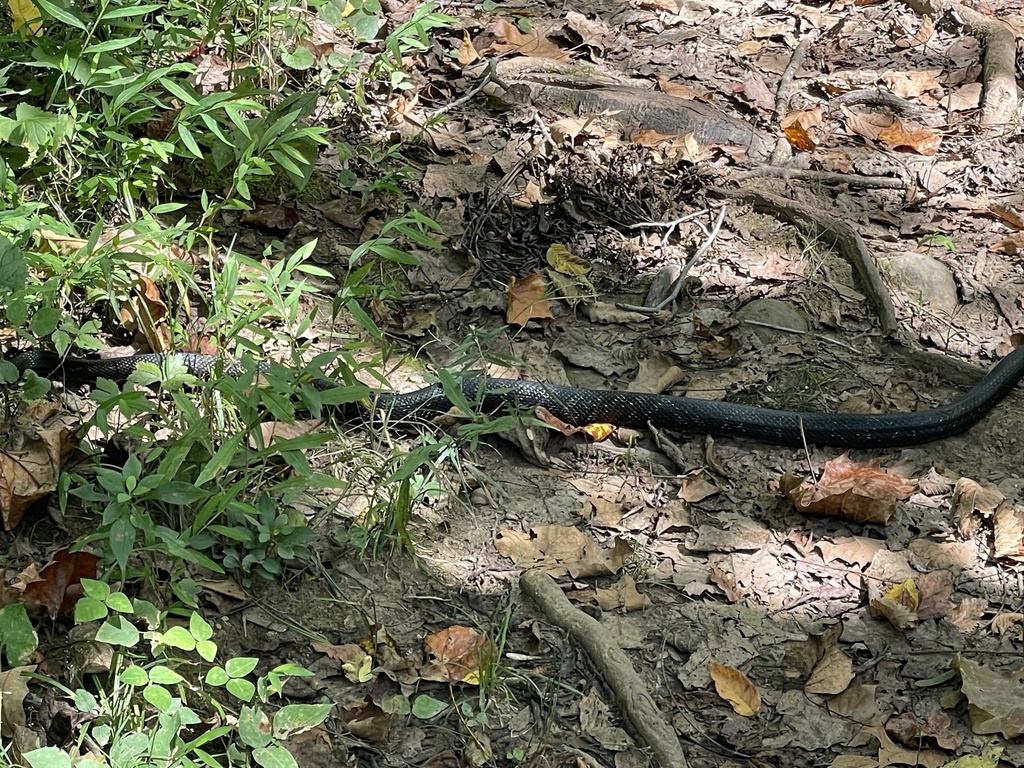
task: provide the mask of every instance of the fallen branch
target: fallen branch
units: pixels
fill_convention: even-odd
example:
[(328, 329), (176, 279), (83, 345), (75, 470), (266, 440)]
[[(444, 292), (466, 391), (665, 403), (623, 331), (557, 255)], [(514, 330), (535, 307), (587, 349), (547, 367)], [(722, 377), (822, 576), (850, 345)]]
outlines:
[(520, 577), (521, 589), (535, 601), (550, 622), (570, 633), (573, 640), (585, 649), (592, 662), (616, 697), (621, 710), (633, 727), (635, 733), (650, 751), (656, 763), (663, 768), (687, 768), (687, 763), (674, 728), (667, 722), (626, 655), (605, 627), (587, 614), (573, 607), (552, 578), (541, 570), (527, 570)]

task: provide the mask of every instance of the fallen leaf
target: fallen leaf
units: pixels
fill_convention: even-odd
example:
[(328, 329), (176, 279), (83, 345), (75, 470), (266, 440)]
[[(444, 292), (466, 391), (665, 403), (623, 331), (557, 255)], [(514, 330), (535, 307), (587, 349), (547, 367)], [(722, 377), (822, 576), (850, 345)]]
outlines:
[(27, 608), (36, 607), (45, 610), (52, 619), (58, 616), (71, 616), (76, 602), (83, 594), (80, 582), (83, 578), (97, 579), (96, 565), (101, 558), (88, 552), (70, 552), (65, 548), (54, 554), (53, 559), (38, 573), (38, 579), (26, 585), (22, 599)]
[(486, 670), (495, 659), (496, 650), (490, 639), (485, 634), (474, 628), (460, 625), (455, 625), (429, 635), (424, 640), (424, 645), (429, 657), (427, 665), (420, 671), (423, 679), (451, 684), (460, 682), (476, 685), (480, 684), (481, 670)]
[(511, 325), (525, 325), (530, 319), (548, 319), (553, 318), (550, 301), (545, 298), (547, 291), (547, 283), (541, 275), (534, 274), (520, 280), (513, 279), (507, 291), (508, 303), (506, 313), (506, 322)]
[(885, 524), (895, 510), (897, 502), (910, 496), (917, 487), (910, 481), (881, 469), (880, 459), (860, 464), (845, 454), (826, 463), (819, 483), (805, 483), (803, 479), (788, 473), (779, 480), (779, 489), (799, 511), (839, 517), (857, 522), (870, 522)]
[(598, 588), (595, 593), (599, 607), (604, 611), (614, 611), (623, 610), (627, 612), (645, 610), (651, 606), (651, 599), (646, 595), (641, 593), (637, 590), (635, 581), (627, 574), (623, 574), (620, 580), (607, 589)]
[(904, 128), (899, 118), (893, 118), (892, 124), (888, 127), (881, 130), (877, 136), (878, 140), (891, 149), (901, 151), (911, 151), (924, 156), (931, 156), (936, 153), (941, 143), (942, 138), (941, 134), (924, 127), (910, 129)]
[(511, 52), (530, 57), (546, 58), (564, 61), (569, 59), (571, 53), (563, 49), (547, 37), (542, 27), (534, 26), (528, 33), (524, 33), (512, 22), (503, 18), (498, 18), (491, 32), (497, 40), (491, 43), (487, 50), (500, 54)]
[(741, 671), (733, 667), (710, 661), (709, 666), (709, 672), (719, 696), (732, 705), (735, 712), (743, 717), (753, 717), (761, 708), (761, 697), (755, 686), (751, 682)]
[(957, 654), (952, 663), (953, 669), (960, 675), (962, 692), (970, 705), (969, 712), (972, 730), (977, 734), (985, 735), (999, 733), (1006, 739), (1014, 739), (1024, 734), (1024, 685), (1017, 675), (992, 670)]

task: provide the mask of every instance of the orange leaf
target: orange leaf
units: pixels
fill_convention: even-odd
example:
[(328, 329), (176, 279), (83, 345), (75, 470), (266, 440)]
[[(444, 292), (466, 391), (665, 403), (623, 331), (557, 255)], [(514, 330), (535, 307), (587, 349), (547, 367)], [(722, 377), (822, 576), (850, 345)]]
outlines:
[(941, 144), (941, 135), (927, 128), (905, 129), (898, 118), (894, 118), (890, 126), (881, 130), (878, 135), (878, 139), (891, 149), (898, 150), (911, 151), (924, 156), (930, 156), (935, 154)]

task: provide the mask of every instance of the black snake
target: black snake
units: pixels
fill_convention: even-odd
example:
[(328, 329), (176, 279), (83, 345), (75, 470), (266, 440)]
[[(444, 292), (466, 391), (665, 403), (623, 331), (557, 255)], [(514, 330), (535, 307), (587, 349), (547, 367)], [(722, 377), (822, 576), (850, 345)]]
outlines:
[[(924, 411), (874, 414), (791, 412), (724, 402), (646, 393), (583, 389), (519, 380), (471, 377), (461, 379), (460, 386), (466, 399), (486, 412), (543, 407), (560, 419), (576, 426), (598, 423), (641, 429), (650, 425), (679, 432), (733, 436), (798, 447), (805, 443), (845, 448), (895, 447), (925, 443), (963, 432), (984, 417), (1024, 376), (1024, 346), (1004, 358), (972, 389), (952, 403)], [(23, 372), (29, 369), (43, 376), (61, 376), (73, 381), (95, 380), (98, 376), (123, 381), (143, 362), (162, 364), (171, 355), (147, 354), (105, 359), (61, 358), (53, 352), (33, 349), (16, 353), (10, 360)], [(438, 383), (409, 393), (376, 392), (371, 412), (391, 424), (420, 420), (448, 411), (453, 405)], [(216, 373), (236, 375), (244, 369), (219, 357), (188, 353), (172, 353), (191, 374), (204, 378)], [(367, 414), (367, 407), (341, 406), (348, 417), (355, 408)], [(320, 380), (317, 387), (337, 386), (336, 381)]]

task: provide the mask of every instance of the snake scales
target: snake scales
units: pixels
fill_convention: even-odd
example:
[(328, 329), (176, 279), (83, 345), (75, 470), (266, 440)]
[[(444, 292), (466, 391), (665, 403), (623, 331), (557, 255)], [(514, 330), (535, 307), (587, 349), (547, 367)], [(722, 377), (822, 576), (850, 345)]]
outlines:
[[(471, 377), (460, 380), (467, 401), (478, 403), (486, 413), (514, 408), (532, 409), (540, 405), (569, 424), (610, 423), (622, 427), (645, 428), (649, 425), (681, 432), (733, 436), (798, 447), (805, 443), (845, 448), (893, 447), (919, 444), (961, 433), (976, 423), (1010, 392), (1024, 375), (1024, 346), (1000, 361), (973, 389), (949, 404), (924, 411), (872, 414), (793, 412), (715, 401), (633, 392), (582, 389), (517, 380)], [(169, 355), (145, 354), (109, 359), (61, 358), (53, 352), (32, 349), (16, 353), (10, 360), (23, 372), (29, 369), (43, 376), (62, 376), (72, 381), (87, 381), (102, 377), (123, 381), (143, 362), (162, 364)], [(402, 423), (446, 412), (453, 406), (439, 384), (408, 393), (375, 392), (374, 414), (383, 414), (388, 423)], [(244, 368), (217, 357), (188, 353), (173, 353), (189, 372), (201, 378), (216, 374), (237, 375)], [(357, 406), (341, 406), (349, 417), (352, 409), (366, 410)], [(335, 382), (321, 380), (317, 387), (336, 386)]]

